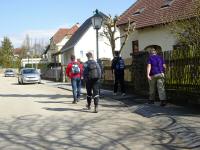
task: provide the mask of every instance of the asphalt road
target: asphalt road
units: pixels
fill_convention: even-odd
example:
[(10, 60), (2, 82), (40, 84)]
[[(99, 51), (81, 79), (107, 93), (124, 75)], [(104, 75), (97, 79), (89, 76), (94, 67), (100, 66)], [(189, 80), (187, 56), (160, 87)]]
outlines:
[[(119, 101), (101, 99), (100, 104), (99, 113), (92, 113), (92, 111), (84, 110), (86, 102), (84, 96), (79, 104), (72, 104), (72, 93), (68, 91), (51, 86), (48, 84), (34, 84), (18, 85), (17, 78), (7, 77), (3, 77), (1, 74), (0, 79), (0, 150), (84, 150), (142, 150), (195, 149), (199, 149), (200, 135), (200, 119), (196, 116), (187, 115), (181, 116), (180, 114), (175, 117), (160, 114), (155, 116), (147, 117), (136, 112), (146, 111), (144, 104), (134, 106), (134, 111)], [(190, 126), (188, 126), (192, 119), (194, 123)]]

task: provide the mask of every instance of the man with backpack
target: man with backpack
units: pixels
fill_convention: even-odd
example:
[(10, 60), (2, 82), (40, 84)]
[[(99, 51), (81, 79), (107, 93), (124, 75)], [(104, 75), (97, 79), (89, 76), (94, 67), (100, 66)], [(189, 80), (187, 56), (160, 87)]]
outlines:
[(113, 95), (117, 95), (118, 87), (119, 82), (120, 84), (122, 96), (125, 96), (125, 92), (124, 79), (124, 73), (125, 65), (124, 61), (120, 55), (119, 51), (115, 51), (115, 56), (112, 61), (111, 69), (112, 71), (112, 75), (114, 72), (114, 79), (115, 77), (114, 86), (114, 91)]
[(86, 82), (87, 98), (87, 104), (86, 106), (89, 111), (91, 108), (91, 102), (93, 97), (94, 101), (94, 112), (97, 113), (98, 111), (99, 94), (99, 81), (101, 77), (101, 70), (99, 65), (93, 58), (93, 56), (91, 52), (88, 52), (86, 55), (88, 59), (89, 60), (85, 62), (84, 66), (84, 70), (83, 74), (85, 82)]
[(73, 55), (71, 55), (71, 61), (68, 65), (66, 69), (66, 74), (71, 80), (72, 87), (73, 93), (73, 101), (72, 103), (76, 104), (80, 99), (81, 85), (81, 81), (82, 69), (83, 69), (80, 63), (76, 61), (75, 60), (75, 56)]

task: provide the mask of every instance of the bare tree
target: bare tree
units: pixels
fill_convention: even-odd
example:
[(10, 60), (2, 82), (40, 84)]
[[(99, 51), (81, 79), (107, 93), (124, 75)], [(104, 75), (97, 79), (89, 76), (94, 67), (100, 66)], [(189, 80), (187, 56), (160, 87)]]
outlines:
[(135, 24), (130, 21), (130, 19), (129, 19), (127, 24), (123, 26), (123, 35), (116, 37), (116, 33), (118, 29), (117, 26), (117, 21), (120, 19), (118, 18), (120, 17), (116, 16), (112, 18), (112, 16), (110, 15), (104, 20), (104, 24), (103, 35), (104, 36), (109, 40), (109, 44), (111, 47), (113, 55), (114, 55), (114, 51), (116, 50), (116, 41), (119, 39), (123, 39), (123, 43), (122, 41), (121, 46), (119, 50), (121, 54), (121, 52), (124, 46), (127, 41), (130, 34), (131, 33), (135, 30)]
[(27, 34), (22, 44), (21, 49), (22, 49), (20, 55), (20, 59), (28, 57), (27, 56), (27, 52), (30, 51), (30, 46), (31, 48), (30, 43), (30, 38), (28, 34)]

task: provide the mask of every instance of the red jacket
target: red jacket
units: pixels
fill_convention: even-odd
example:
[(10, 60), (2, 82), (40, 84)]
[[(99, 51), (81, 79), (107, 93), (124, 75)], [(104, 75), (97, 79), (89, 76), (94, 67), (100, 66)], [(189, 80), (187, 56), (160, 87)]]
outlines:
[[(83, 65), (78, 62), (74, 61), (70, 63), (69, 63), (66, 69), (66, 74), (70, 79), (75, 78), (81, 78), (83, 70)], [(80, 73), (76, 74), (73, 74), (72, 71), (72, 67), (73, 63), (79, 64), (78, 65), (80, 69)]]

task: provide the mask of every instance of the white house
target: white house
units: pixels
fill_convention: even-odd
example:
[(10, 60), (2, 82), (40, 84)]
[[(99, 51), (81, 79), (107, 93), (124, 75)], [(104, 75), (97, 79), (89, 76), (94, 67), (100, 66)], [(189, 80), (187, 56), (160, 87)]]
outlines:
[[(72, 53), (73, 54), (75, 55), (77, 59), (79, 59), (83, 62), (85, 62), (87, 60), (86, 53), (88, 52), (92, 52), (94, 56), (95, 60), (97, 58), (96, 41), (96, 31), (97, 30), (93, 29), (92, 22), (92, 17), (90, 17), (82, 24), (76, 32), (63, 47), (61, 51), (63, 60), (63, 64), (67, 65), (70, 61), (70, 57)], [(101, 59), (105, 58), (108, 59), (113, 59), (111, 47), (109, 44), (109, 43), (108, 39), (101, 34), (103, 31), (103, 25), (102, 27), (99, 31), (99, 58)], [(120, 42), (119, 40), (116, 47), (119, 49)]]
[(61, 64), (61, 56), (60, 51), (61, 49), (70, 38), (77, 30), (79, 27), (78, 23), (77, 25), (76, 23), (75, 25), (68, 29), (69, 28), (61, 28), (51, 37), (49, 46), (47, 48), (45, 52), (48, 58), (49, 62), (53, 63), (57, 63)]
[[(169, 25), (169, 22), (176, 20), (186, 19), (194, 16), (193, 11), (194, 13), (194, 1), (190, 0), (151, 0), (151, 2), (148, 0), (138, 0), (121, 15), (118, 22), (118, 28), (123, 29), (124, 24), (127, 24), (129, 19), (136, 24), (136, 30), (131, 34), (122, 51), (122, 56), (126, 58), (131, 57), (130, 53), (131, 54), (138, 51), (149, 50), (147, 49), (153, 46), (163, 51), (173, 50), (174, 48), (179, 42), (176, 37), (172, 32)], [(123, 30), (119, 31), (123, 34)]]

